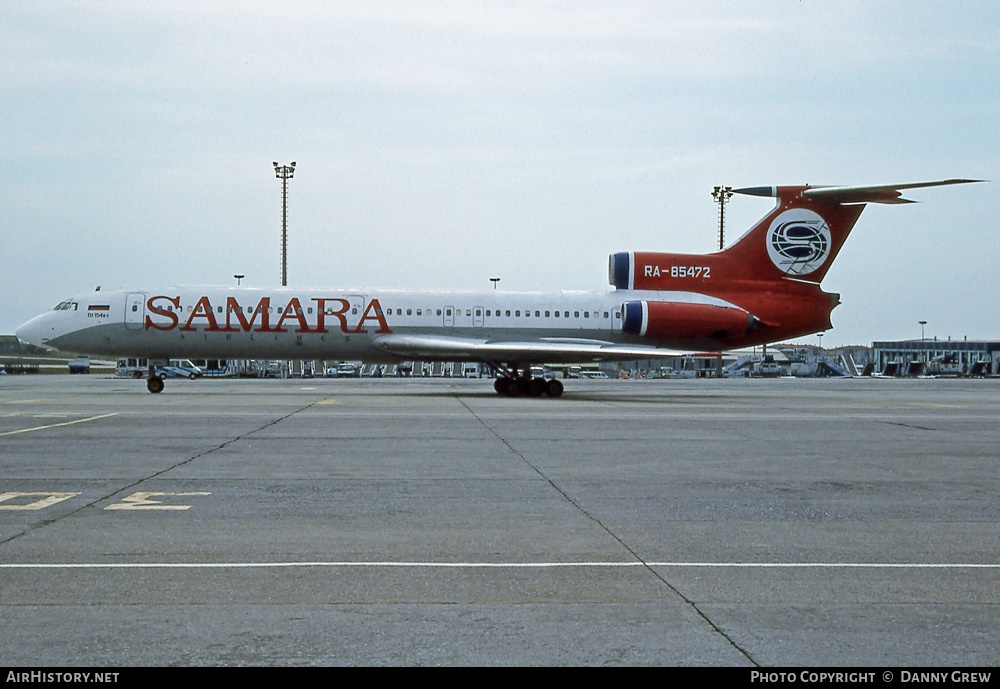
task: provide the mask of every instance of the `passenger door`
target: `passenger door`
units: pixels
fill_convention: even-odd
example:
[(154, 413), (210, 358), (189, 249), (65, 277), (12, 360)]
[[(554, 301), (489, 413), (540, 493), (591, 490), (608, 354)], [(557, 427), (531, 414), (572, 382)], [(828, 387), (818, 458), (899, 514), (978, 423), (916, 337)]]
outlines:
[(124, 322), (127, 329), (137, 330), (142, 328), (144, 324), (145, 312), (145, 295), (142, 293), (130, 293), (126, 295)]

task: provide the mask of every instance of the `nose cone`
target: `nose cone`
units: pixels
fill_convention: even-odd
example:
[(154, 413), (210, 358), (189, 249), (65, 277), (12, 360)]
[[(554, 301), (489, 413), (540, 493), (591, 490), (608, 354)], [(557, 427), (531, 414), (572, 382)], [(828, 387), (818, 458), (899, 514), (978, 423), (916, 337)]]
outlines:
[(47, 314), (43, 314), (34, 318), (23, 324), (15, 330), (16, 337), (22, 342), (40, 347), (47, 347), (50, 339), (54, 334), (54, 329)]

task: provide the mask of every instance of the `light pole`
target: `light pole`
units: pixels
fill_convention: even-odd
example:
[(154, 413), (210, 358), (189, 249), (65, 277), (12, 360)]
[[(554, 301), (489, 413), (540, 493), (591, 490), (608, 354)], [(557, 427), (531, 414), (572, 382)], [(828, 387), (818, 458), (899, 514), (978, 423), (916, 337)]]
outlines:
[(281, 251), (281, 286), (287, 286), (287, 188), (288, 180), (292, 178), (296, 164), (293, 160), (290, 165), (279, 166), (278, 162), (273, 162), (273, 167), (277, 178), (282, 180), (282, 228)]
[(726, 186), (715, 186), (712, 193), (713, 198), (719, 205), (719, 250), (721, 251), (724, 247), (724, 212), (725, 204), (729, 201), (733, 194), (732, 187)]
[(928, 322), (926, 320), (922, 320), (918, 322), (921, 326), (921, 357), (925, 362), (928, 358), (925, 346), (925, 326)]

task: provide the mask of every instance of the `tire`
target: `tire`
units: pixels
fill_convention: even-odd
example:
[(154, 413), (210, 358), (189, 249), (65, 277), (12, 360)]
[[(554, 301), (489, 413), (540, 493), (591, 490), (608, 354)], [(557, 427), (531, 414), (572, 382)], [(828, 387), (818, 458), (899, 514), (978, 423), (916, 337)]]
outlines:
[(545, 394), (550, 397), (556, 398), (562, 395), (564, 387), (560, 380), (552, 379), (547, 382), (545, 388)]

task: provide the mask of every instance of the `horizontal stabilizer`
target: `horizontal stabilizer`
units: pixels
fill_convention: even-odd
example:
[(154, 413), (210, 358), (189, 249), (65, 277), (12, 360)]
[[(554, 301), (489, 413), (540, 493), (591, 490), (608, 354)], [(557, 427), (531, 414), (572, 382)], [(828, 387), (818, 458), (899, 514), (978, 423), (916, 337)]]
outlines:
[(805, 198), (844, 204), (859, 203), (874, 203), (893, 204), (914, 203), (914, 201), (902, 198), (902, 190), (959, 184), (981, 182), (986, 180), (960, 179), (951, 179), (938, 181), (898, 184), (862, 186), (796, 187), (757, 187), (734, 189), (734, 193), (749, 195), (779, 197), (789, 192), (798, 193)]

